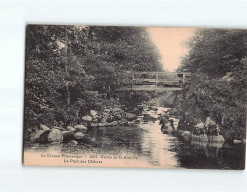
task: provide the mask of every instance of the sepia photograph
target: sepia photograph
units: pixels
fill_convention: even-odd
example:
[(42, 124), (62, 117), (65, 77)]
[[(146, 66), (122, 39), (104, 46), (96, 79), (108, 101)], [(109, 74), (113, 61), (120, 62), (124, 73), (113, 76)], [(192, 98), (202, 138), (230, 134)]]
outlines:
[(39, 25), (31, 24), (26, 27), (24, 110), (23, 143), (23, 164), (27, 166), (117, 167), (124, 168), (210, 169), (245, 170), (245, 162), (247, 107), (247, 29), (190, 28), (115, 26), (60, 25)]

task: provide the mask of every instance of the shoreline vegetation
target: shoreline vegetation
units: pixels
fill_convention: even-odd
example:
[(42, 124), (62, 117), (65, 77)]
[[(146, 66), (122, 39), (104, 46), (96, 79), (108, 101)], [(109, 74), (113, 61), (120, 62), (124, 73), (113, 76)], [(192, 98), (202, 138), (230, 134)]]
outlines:
[[(85, 143), (94, 146), (95, 144), (86, 133), (92, 128), (98, 128), (111, 126), (136, 125), (143, 121), (145, 122), (158, 120), (149, 115), (142, 114), (144, 109), (155, 109), (155, 107), (140, 104), (157, 101), (160, 107), (169, 107), (170, 119), (175, 118), (179, 120), (176, 128), (169, 120), (166, 124), (167, 133), (173, 133), (185, 141), (194, 140), (201, 142), (209, 142), (239, 144), (244, 144), (246, 139), (246, 111), (247, 89), (247, 32), (243, 30), (228, 30), (208, 29), (198, 30), (195, 35), (189, 43), (190, 51), (177, 71), (187, 71), (192, 73), (190, 85), (184, 85), (183, 91), (173, 92), (115, 92), (116, 88), (129, 82), (130, 71), (161, 71), (162, 67), (159, 56), (147, 33), (145, 28), (127, 27), (101, 27), (69, 26), (37, 25), (29, 25), (27, 26), (25, 102), (24, 137), (24, 143), (36, 142), (41, 143), (68, 142), (72, 144)], [(137, 117), (142, 115), (142, 121)]]

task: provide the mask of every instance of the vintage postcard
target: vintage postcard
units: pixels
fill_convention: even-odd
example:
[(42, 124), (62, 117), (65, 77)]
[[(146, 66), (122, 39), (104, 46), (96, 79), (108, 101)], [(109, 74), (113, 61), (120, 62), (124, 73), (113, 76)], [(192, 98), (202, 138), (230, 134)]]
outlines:
[(23, 164), (29, 166), (66, 166), (99, 167), (158, 168), (221, 169), (230, 169), (241, 170), (245, 169), (246, 125), (247, 75), (247, 29), (177, 28), (151, 27), (111, 26), (56, 25), (26, 25), (25, 89), (23, 143)]

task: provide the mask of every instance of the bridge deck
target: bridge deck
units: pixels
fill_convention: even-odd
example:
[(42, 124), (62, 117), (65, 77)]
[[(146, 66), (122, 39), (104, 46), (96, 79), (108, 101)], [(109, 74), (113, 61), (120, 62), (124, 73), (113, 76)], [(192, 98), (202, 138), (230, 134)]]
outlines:
[(142, 86), (135, 86), (121, 87), (115, 90), (118, 91), (177, 91), (182, 90), (182, 87), (159, 87), (155, 85), (154, 86), (150, 85), (147, 87), (148, 86), (144, 86), (140, 85)]
[(187, 84), (190, 80), (190, 73), (182, 72), (132, 72), (131, 76), (132, 76), (131, 80), (128, 86), (123, 86), (117, 89), (116, 91), (176, 91), (181, 90), (183, 89), (183, 85)]

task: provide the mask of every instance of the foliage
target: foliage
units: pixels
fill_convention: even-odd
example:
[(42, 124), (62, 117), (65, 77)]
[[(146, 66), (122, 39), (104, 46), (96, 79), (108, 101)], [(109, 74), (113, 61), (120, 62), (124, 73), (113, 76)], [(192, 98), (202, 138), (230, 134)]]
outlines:
[(192, 73), (191, 84), (184, 89), (180, 97), (180, 100), (177, 108), (183, 116), (192, 119), (204, 121), (209, 116), (214, 119), (221, 128), (221, 133), (228, 139), (242, 139), (246, 137), (245, 123), (246, 111), (247, 89), (247, 46), (246, 42), (247, 38), (247, 31), (241, 30), (226, 30), (204, 29), (197, 32), (190, 43), (190, 51), (183, 61), (183, 63), (179, 70), (186, 69)]
[(72, 26), (52, 25), (28, 25), (26, 31), (26, 64), (25, 87), (25, 129), (37, 127), (41, 124), (52, 125), (67, 124), (79, 122), (81, 116), (87, 114), (90, 109), (99, 109), (109, 103), (104, 94), (107, 94), (108, 100), (114, 93), (114, 89), (123, 84), (126, 84), (129, 80), (130, 71), (143, 70), (160, 70), (161, 66), (159, 56), (149, 38), (145, 28), (127, 27), (112, 27), (84, 26), (76, 25)]

